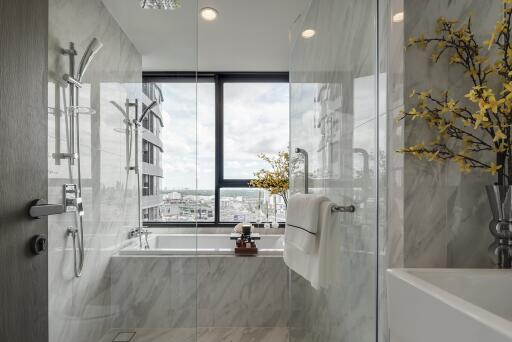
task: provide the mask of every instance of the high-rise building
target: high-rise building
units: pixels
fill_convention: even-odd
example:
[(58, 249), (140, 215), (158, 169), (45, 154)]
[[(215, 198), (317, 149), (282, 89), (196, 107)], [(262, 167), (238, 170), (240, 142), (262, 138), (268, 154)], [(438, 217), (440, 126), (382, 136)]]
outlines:
[(161, 219), (160, 206), (163, 202), (161, 191), (161, 180), (163, 173), (161, 164), (163, 149), (163, 144), (160, 138), (160, 132), (163, 127), (162, 110), (163, 97), (160, 87), (154, 83), (144, 83), (143, 90), (142, 110), (144, 111), (154, 100), (158, 103), (148, 112), (142, 122), (142, 158), (142, 207), (143, 221), (158, 221)]

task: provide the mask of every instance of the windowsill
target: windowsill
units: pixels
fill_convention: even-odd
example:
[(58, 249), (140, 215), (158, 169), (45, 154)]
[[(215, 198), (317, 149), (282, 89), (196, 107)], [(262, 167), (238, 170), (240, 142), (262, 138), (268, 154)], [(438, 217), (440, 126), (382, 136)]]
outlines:
[[(229, 234), (233, 232), (234, 225), (229, 227), (216, 225), (216, 226), (211, 225), (207, 227), (203, 226), (171, 226), (149, 226), (150, 231), (154, 234), (159, 235), (188, 234), (211, 235), (225, 235)], [(258, 233), (261, 235), (283, 235), (285, 231), (284, 226), (279, 228), (257, 228), (253, 229), (253, 233)]]
[[(209, 222), (152, 222), (143, 222), (143, 225), (152, 228), (192, 228), (196, 227), (201, 228), (234, 228), (238, 222), (223, 222), (219, 223)], [(263, 224), (258, 224), (252, 223), (255, 228), (260, 229), (265, 229)], [(279, 228), (285, 228), (285, 222), (279, 222)], [(266, 229), (272, 229), (271, 227)]]

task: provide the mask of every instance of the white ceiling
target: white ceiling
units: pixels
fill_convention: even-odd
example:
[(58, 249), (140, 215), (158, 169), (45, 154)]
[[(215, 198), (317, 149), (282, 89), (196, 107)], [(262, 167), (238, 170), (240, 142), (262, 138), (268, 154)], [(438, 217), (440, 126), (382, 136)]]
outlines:
[[(201, 71), (287, 71), (289, 56), (289, 28), (310, 0), (182, 0), (182, 8), (172, 11), (140, 9), (139, 0), (103, 0), (104, 4), (143, 56), (143, 67), (145, 71), (193, 71), (197, 69)], [(219, 11), (218, 19), (209, 23), (198, 17), (198, 9), (211, 6)]]

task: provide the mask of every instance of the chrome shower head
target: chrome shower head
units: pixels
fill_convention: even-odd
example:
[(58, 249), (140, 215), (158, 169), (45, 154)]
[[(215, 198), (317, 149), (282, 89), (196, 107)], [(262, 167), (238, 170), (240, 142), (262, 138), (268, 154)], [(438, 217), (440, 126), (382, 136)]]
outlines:
[(142, 121), (146, 115), (151, 109), (157, 105), (157, 101), (153, 101), (143, 112), (141, 116), (138, 120), (139, 123), (142, 122)]
[(154, 9), (169, 10), (173, 10), (181, 7), (181, 1), (179, 0), (141, 0), (141, 7), (145, 9)]
[(77, 79), (80, 83), (89, 65), (98, 51), (103, 47), (103, 45), (97, 38), (93, 38), (93, 39), (87, 48), (81, 60), (79, 67), (77, 78)]

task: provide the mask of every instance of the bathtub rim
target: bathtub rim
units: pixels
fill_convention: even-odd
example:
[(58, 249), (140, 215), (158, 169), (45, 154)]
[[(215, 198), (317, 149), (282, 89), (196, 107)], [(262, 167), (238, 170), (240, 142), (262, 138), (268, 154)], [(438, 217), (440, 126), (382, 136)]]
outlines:
[[(221, 257), (232, 256), (247, 256), (245, 255), (235, 255), (234, 251), (234, 247), (229, 249), (221, 248), (223, 249), (169, 249), (165, 248), (155, 249), (141, 249), (138, 246), (138, 239), (133, 240), (128, 243), (119, 250), (116, 256), (184, 256), (188, 257), (195, 256), (217, 256)], [(158, 234), (158, 233), (151, 236), (148, 240), (154, 240), (158, 236), (166, 236), (195, 237), (224, 236), (229, 239), (229, 234), (171, 234)], [(284, 251), (284, 247), (283, 249), (259, 249), (257, 255), (248, 255), (253, 257), (264, 256), (282, 256)], [(272, 237), (277, 237), (284, 239), (284, 234), (259, 234), (263, 239), (265, 236)]]

